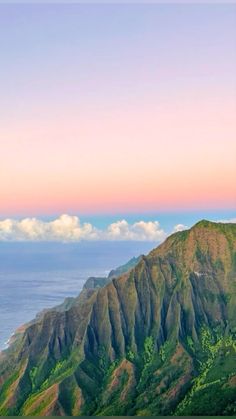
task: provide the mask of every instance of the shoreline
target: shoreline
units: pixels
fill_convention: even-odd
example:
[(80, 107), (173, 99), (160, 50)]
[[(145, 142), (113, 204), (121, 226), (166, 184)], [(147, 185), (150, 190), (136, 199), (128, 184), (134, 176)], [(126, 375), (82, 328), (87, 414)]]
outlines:
[(4, 341), (4, 347), (2, 348), (0, 348), (0, 354), (4, 353), (5, 351), (9, 349), (10, 346), (15, 342), (19, 335), (23, 334), (27, 327), (27, 323), (22, 325), (21, 325), (12, 333), (11, 334), (9, 338), (5, 343)]

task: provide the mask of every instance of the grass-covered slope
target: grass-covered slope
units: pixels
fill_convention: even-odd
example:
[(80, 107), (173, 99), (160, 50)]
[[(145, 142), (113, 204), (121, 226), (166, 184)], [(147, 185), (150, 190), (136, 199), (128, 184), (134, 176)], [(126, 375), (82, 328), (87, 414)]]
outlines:
[(202, 221), (189, 230), (172, 235), (160, 246), (145, 257), (141, 258), (134, 268), (118, 277), (111, 279), (104, 287), (84, 289), (80, 296), (62, 310), (55, 309), (46, 312), (26, 328), (24, 332), (0, 358), (0, 414), (5, 415), (164, 415), (236, 414), (236, 235), (236, 224), (218, 224)]

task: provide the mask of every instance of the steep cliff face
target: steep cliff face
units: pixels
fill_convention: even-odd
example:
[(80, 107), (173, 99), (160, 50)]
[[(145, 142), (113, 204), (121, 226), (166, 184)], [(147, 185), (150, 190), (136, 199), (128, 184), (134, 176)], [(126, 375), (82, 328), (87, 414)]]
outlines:
[[(49, 310), (29, 325), (8, 351), (2, 354), (0, 360), (0, 414), (41, 415), (86, 415), (185, 414), (232, 414), (236, 408), (236, 310), (236, 224), (218, 224), (202, 221), (189, 230), (172, 235), (166, 241), (147, 256), (142, 256), (134, 268), (118, 277), (111, 278), (107, 284), (99, 288), (86, 287), (79, 296), (63, 308)], [(215, 403), (214, 398), (220, 395), (220, 402)]]

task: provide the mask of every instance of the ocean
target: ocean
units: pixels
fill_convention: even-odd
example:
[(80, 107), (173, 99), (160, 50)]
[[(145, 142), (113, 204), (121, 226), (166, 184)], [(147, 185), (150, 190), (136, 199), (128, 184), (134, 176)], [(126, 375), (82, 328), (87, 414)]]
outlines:
[(147, 253), (158, 244), (147, 242), (91, 242), (69, 243), (13, 243), (0, 242), (0, 349), (6, 348), (10, 337), (18, 327), (34, 318), (37, 313), (46, 308), (52, 307), (63, 302), (65, 298), (70, 296), (75, 297), (80, 293), (84, 283), (89, 276), (106, 276), (110, 270), (125, 263), (134, 256)]

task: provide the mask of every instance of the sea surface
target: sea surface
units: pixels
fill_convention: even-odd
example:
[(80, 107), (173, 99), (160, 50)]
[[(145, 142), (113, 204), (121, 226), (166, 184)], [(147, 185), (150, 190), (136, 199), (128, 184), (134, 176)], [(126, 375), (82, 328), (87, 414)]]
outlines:
[(106, 276), (110, 270), (125, 263), (134, 256), (147, 253), (157, 244), (148, 242), (83, 242), (79, 243), (0, 243), (0, 350), (6, 348), (10, 337), (18, 327), (34, 318), (36, 314), (45, 308), (52, 307), (63, 302), (66, 297), (71, 296), (76, 297), (80, 292), (84, 283), (89, 276)]

